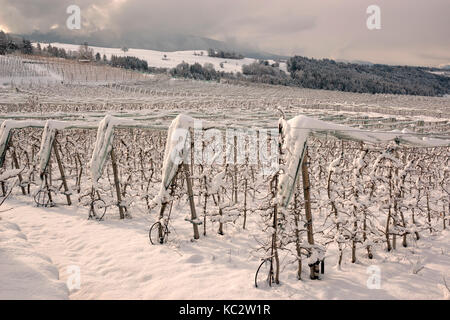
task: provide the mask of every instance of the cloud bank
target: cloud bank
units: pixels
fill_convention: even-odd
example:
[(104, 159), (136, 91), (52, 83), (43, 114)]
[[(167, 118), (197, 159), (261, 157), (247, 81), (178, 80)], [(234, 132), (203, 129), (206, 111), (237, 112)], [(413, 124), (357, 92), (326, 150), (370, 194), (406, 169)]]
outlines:
[[(46, 32), (50, 30), (68, 31), (65, 26), (68, 15), (65, 10), (69, 5), (76, 4), (81, 8), (82, 18), (82, 29), (77, 33), (88, 33), (94, 31), (108, 30), (123, 37), (131, 38), (144, 34), (160, 37), (171, 34), (205, 37), (249, 46), (277, 54), (288, 55), (299, 54), (317, 58), (354, 59), (393, 64), (436, 65), (450, 63), (450, 2), (446, 0), (338, 0), (280, 0), (276, 1), (258, 0), (239, 1), (235, 0), (192, 0), (188, 1), (154, 0), (0, 0), (0, 26), (11, 32), (25, 34), (35, 31)], [(373, 3), (381, 7), (381, 30), (368, 30), (366, 26), (366, 8)]]

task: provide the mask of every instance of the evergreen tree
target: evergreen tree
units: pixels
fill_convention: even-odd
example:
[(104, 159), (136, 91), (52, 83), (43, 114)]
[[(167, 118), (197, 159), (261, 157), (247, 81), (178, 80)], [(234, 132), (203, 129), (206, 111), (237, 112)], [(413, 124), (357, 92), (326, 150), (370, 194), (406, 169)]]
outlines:
[(21, 52), (24, 54), (25, 54), (29, 55), (33, 53), (33, 48), (31, 42), (28, 40), (23, 39), (22, 42)]

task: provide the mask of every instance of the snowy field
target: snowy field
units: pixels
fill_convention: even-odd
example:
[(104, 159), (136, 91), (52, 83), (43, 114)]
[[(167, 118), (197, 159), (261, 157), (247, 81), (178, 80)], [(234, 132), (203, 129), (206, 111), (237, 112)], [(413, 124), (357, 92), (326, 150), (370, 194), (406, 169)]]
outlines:
[[(16, 200), (1, 209), (9, 211), (1, 213), (0, 236), (2, 243), (0, 250), (1, 298), (32, 298), (36, 299), (57, 298), (84, 299), (306, 299), (448, 299), (450, 295), (444, 284), (444, 276), (450, 283), (450, 248), (448, 231), (436, 236), (425, 235), (423, 239), (408, 248), (400, 248), (392, 254), (377, 250), (374, 260), (362, 259), (356, 264), (345, 262), (340, 271), (336, 267), (336, 250), (328, 251), (326, 272), (319, 281), (305, 280), (298, 281), (293, 270), (287, 273), (280, 285), (272, 288), (255, 289), (253, 279), (258, 262), (252, 258), (251, 251), (257, 246), (251, 233), (229, 227), (224, 237), (213, 233), (197, 242), (189, 241), (190, 226), (182, 219), (183, 206), (178, 207), (173, 219), (176, 232), (169, 246), (150, 246), (148, 239), (148, 227), (155, 218), (144, 214), (134, 216), (132, 220), (94, 222), (86, 220), (86, 211), (75, 208), (36, 208), (26, 200)], [(74, 265), (80, 267), (81, 275), (80, 289), (74, 289), (70, 292), (64, 288)], [(368, 289), (367, 284), (370, 275), (369, 266), (378, 266), (381, 272), (380, 289)], [(43, 258), (43, 254), (51, 258), (50, 262)]]
[[(110, 48), (90, 46), (93, 50), (95, 55), (98, 52), (101, 56), (106, 55), (109, 60), (112, 55), (121, 56), (133, 56), (146, 61), (150, 67), (167, 68), (173, 68), (183, 62), (190, 64), (198, 63), (203, 66), (206, 63), (211, 63), (217, 71), (231, 72), (235, 73), (240, 72), (242, 73), (242, 66), (250, 64), (258, 60), (252, 58), (236, 59), (226, 59), (213, 57), (209, 57), (207, 51), (203, 50), (194, 50), (166, 52), (142, 49), (135, 49), (131, 48), (125, 53), (119, 48)], [(52, 47), (62, 48), (68, 51), (76, 51), (79, 49), (79, 45), (66, 44), (60, 43), (50, 43)], [(286, 72), (286, 63), (280, 63), (280, 69)], [(276, 61), (269, 60), (270, 64)], [(41, 44), (41, 46), (45, 46), (47, 44)]]
[[(22, 58), (8, 56), (0, 61), (0, 76), (5, 82), (0, 91), (0, 299), (395, 299), (449, 299), (450, 271), (449, 210), (450, 98), (359, 94), (264, 85), (219, 83), (174, 79), (160, 75), (147, 76), (122, 70), (48, 60), (23, 63)], [(204, 149), (214, 155), (211, 162), (194, 163), (182, 169), (166, 156), (176, 151), (186, 155), (189, 151), (170, 140), (175, 129), (193, 129), (191, 117), (205, 122)], [(255, 274), (262, 258), (275, 260), (273, 242), (276, 250), (281, 284), (255, 286)], [(129, 49), (128, 54), (159, 63), (178, 63), (189, 58), (200, 59), (191, 52), (167, 53), (169, 60), (161, 60), (162, 53)], [(261, 149), (256, 162), (220, 163), (216, 159), (230, 150), (249, 150), (257, 145)], [(221, 133), (230, 128), (238, 128), (247, 133), (258, 131), (257, 142), (248, 135), (239, 146), (237, 138), (218, 146), (211, 128)], [(170, 234), (163, 245), (149, 243), (149, 228), (158, 221), (168, 223)], [(325, 273), (317, 280), (311, 280), (308, 262), (325, 261)], [(302, 187), (303, 163), (307, 166), (310, 189)], [(100, 212), (106, 212), (102, 220), (88, 219), (89, 212)], [(193, 239), (193, 223), (200, 229), (199, 239)], [(306, 217), (307, 203), (311, 206), (313, 223)], [(120, 49), (104, 49), (104, 54), (120, 54)], [(274, 132), (273, 139), (263, 140), (267, 132)], [(190, 205), (195, 207), (197, 218), (192, 219)], [(188, 181), (192, 182), (192, 195), (189, 190)], [(235, 70), (240, 66), (224, 65)]]

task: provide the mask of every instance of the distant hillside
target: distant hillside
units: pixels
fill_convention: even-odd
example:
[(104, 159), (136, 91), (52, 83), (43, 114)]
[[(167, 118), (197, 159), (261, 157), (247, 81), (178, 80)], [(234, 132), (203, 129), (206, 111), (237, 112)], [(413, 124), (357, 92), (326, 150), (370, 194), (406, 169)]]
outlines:
[(109, 31), (100, 31), (88, 34), (65, 33), (56, 31), (45, 33), (36, 32), (26, 35), (18, 35), (36, 42), (52, 43), (55, 42), (61, 43), (74, 44), (78, 45), (87, 42), (92, 46), (114, 48), (120, 48), (124, 46), (136, 49), (143, 49), (168, 52), (192, 50), (206, 50), (213, 48), (217, 50), (232, 51), (242, 54), (246, 57), (258, 59), (287, 59), (288, 57), (273, 54), (257, 50), (204, 37), (176, 34), (154, 35), (144, 32), (134, 34), (132, 37), (119, 35)]
[(308, 88), (334, 90), (355, 92), (402, 94), (432, 96), (441, 96), (450, 93), (450, 78), (440, 74), (432, 73), (432, 68), (408, 66), (394, 66), (378, 64), (366, 65), (351, 63), (341, 63), (326, 59), (319, 60), (296, 56), (288, 60), (287, 69), (290, 72), (293, 82), (297, 85)]
[[(213, 73), (215, 80), (223, 79), (293, 86), (315, 89), (335, 90), (339, 91), (365, 93), (399, 94), (433, 96), (441, 96), (450, 94), (450, 78), (447, 70), (436, 68), (409, 66), (394, 66), (378, 64), (367, 64), (343, 62), (338, 62), (328, 59), (314, 59), (298, 56), (288, 58), (287, 63), (270, 60), (257, 60), (236, 55), (240, 59), (209, 57), (205, 51), (190, 51), (184, 51), (166, 52), (142, 49), (131, 49), (126, 53), (131, 56), (125, 58), (133, 62), (136, 58), (147, 61), (149, 67), (164, 68), (175, 76), (197, 79), (207, 79)], [(35, 53), (29, 42), (0, 33), (0, 54), (8, 53), (19, 50), (26, 54)], [(93, 48), (100, 61), (100, 56), (111, 59), (113, 55), (123, 57), (125, 53), (120, 50), (121, 45), (115, 48), (101, 47)], [(53, 44), (59, 47), (63, 46), (67, 50), (78, 50), (78, 45), (62, 44)], [(77, 40), (81, 44), (84, 37)], [(45, 54), (55, 54), (48, 50)]]

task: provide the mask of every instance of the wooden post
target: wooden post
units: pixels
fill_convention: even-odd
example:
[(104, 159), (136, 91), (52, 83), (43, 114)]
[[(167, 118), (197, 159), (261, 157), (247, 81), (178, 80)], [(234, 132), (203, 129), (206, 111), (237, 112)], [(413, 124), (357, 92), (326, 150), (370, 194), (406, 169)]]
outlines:
[[(304, 158), (302, 162), (302, 174), (303, 186), (305, 206), (305, 214), (307, 222), (307, 235), (309, 245), (314, 245), (313, 229), (312, 224), (311, 202), (310, 191), (310, 183), (308, 169), (308, 151), (306, 146)], [(316, 265), (312, 265), (314, 266), (310, 266), (310, 279), (317, 279), (316, 270)], [(317, 272), (318, 274), (318, 269)]]
[[(16, 169), (20, 169), (16, 154), (14, 149), (11, 150), (11, 155), (14, 165)], [(19, 182), (22, 192), (23, 195), (26, 195), (26, 191), (24, 186), (22, 185), (22, 181), (23, 181), (21, 173), (19, 173), (18, 176)]]
[(112, 147), (110, 152), (112, 164), (114, 180), (118, 204), (119, 209), (120, 219), (124, 219), (124, 212), (123, 208), (121, 204), (121, 199), (120, 184), (116, 159), (113, 147)]
[(443, 208), (443, 228), (445, 231), (446, 227), (446, 208), (444, 203)]
[(275, 260), (275, 273), (274, 280), (276, 284), (279, 284), (279, 260), (277, 242), (277, 236), (278, 228), (277, 224), (278, 220), (278, 206), (279, 205), (275, 204), (273, 210), (273, 226), (272, 226), (274, 230), (272, 236), (272, 248), (271, 253)]
[(199, 234), (198, 227), (197, 223), (193, 221), (197, 219), (197, 217), (195, 209), (195, 205), (193, 197), (194, 197), (193, 192), (190, 174), (189, 171), (189, 165), (185, 163), (182, 164), (185, 175), (189, 201), (191, 214), (191, 218), (193, 226), (194, 235), (194, 239), (199, 239)]
[[(158, 226), (158, 233), (160, 244), (163, 244), (164, 242), (163, 231), (163, 227), (161, 223)], [(167, 202), (163, 202), (165, 203), (162, 203), (160, 211), (159, 220), (161, 220), (164, 216), (164, 212), (167, 205)]]
[(389, 227), (390, 222), (392, 215), (391, 208), (392, 190), (392, 166), (389, 170), (389, 197), (390, 201), (388, 211), (388, 215), (386, 223), (385, 231), (385, 235), (387, 244), (387, 251), (391, 251), (392, 249), (389, 233), (390, 232)]
[(246, 226), (247, 214), (247, 194), (248, 182), (247, 178), (245, 178), (244, 183), (244, 204), (243, 213), (244, 215), (243, 228), (245, 231)]
[(53, 142), (53, 148), (57, 162), (64, 188), (67, 201), (67, 204), (70, 206), (72, 204), (67, 183), (65, 174), (61, 159), (57, 148), (56, 141), (56, 136), (55, 139)]
[[(190, 166), (191, 167), (190, 169), (193, 175), (194, 173), (194, 137), (195, 132), (191, 127), (189, 131), (190, 133), (190, 163), (191, 161)], [(192, 186), (193, 185), (193, 181), (191, 181)]]
[[(298, 200), (299, 194), (296, 189), (294, 196), (294, 216), (296, 244), (296, 250), (298, 262), (297, 277), (298, 280), (301, 280), (302, 268), (301, 249), (300, 234), (299, 227), (300, 213), (298, 209)], [(296, 184), (295, 188), (297, 189), (298, 188), (297, 183)]]
[[(278, 251), (278, 241), (277, 237), (278, 229), (278, 204), (276, 200), (273, 207), (273, 226), (272, 224), (273, 229), (271, 251), (271, 255), (275, 260), (275, 271), (274, 280), (276, 284), (279, 284), (279, 279), (280, 265)], [(279, 172), (278, 170), (275, 175), (273, 180), (274, 184), (271, 183), (271, 190), (273, 199), (277, 196)], [(282, 146), (281, 135), (282, 129), (281, 124), (278, 129), (279, 134), (278, 141), (279, 160), (279, 165), (281, 164)], [(273, 268), (273, 259), (271, 262), (271, 268)], [(269, 283), (271, 286), (271, 278)], [(269, 137), (271, 138), (271, 134)]]
[(4, 181), (1, 181), (2, 196), (6, 196), (6, 187)]
[(234, 191), (233, 189), (234, 195), (234, 203), (237, 203), (238, 201), (238, 194), (237, 175), (238, 171), (237, 164), (237, 137), (238, 136), (234, 135), (234, 178), (233, 185)]

